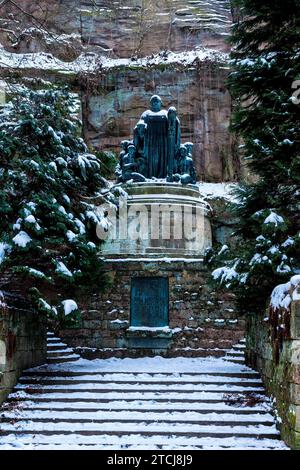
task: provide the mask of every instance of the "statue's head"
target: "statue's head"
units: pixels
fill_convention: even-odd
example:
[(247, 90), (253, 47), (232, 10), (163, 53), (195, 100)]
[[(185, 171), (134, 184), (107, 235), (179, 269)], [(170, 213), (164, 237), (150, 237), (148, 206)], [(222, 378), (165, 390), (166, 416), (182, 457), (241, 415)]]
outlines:
[(128, 149), (127, 149), (129, 157), (130, 157), (134, 158), (136, 151), (136, 149), (134, 145), (132, 144), (131, 143), (128, 147)]
[(145, 131), (147, 127), (147, 124), (142, 120), (141, 120), (137, 123), (136, 128), (138, 132), (141, 136), (144, 135)]
[(181, 145), (179, 151), (180, 157), (182, 158), (186, 158), (188, 155), (188, 151), (185, 145)]
[(188, 154), (192, 154), (194, 145), (192, 142), (187, 142), (183, 145), (186, 147)]
[(121, 148), (126, 151), (127, 151), (128, 147), (130, 143), (130, 141), (128, 140), (123, 140), (121, 143)]
[(150, 102), (151, 105), (151, 109), (153, 112), (157, 112), (161, 111), (162, 104), (162, 100), (161, 99), (158, 95), (155, 95), (151, 97)]
[(168, 110), (168, 116), (169, 120), (175, 120), (177, 116), (177, 111), (175, 107), (170, 107)]

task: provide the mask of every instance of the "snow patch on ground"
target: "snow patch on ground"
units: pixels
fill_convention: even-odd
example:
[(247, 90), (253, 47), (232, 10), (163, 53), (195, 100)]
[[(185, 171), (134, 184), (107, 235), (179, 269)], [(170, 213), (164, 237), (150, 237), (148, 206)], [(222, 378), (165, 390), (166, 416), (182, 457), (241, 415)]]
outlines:
[(231, 192), (236, 187), (236, 183), (198, 183), (198, 185), (201, 195), (205, 197), (205, 199), (215, 199), (219, 198), (234, 201), (235, 199)]

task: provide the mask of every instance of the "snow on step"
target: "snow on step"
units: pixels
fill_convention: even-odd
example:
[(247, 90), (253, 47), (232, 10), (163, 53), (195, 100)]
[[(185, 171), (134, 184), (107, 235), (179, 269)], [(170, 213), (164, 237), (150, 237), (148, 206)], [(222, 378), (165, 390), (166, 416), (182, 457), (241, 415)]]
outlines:
[(56, 364), (68, 362), (72, 362), (76, 361), (81, 358), (78, 354), (74, 354), (73, 349), (68, 347), (65, 343), (62, 342), (60, 338), (56, 337), (53, 332), (47, 332), (47, 362), (51, 364)]
[(277, 438), (279, 433), (275, 426), (267, 426), (262, 424), (254, 425), (238, 425), (228, 426), (225, 424), (217, 424), (211, 423), (207, 425), (197, 424), (190, 424), (178, 422), (176, 423), (154, 422), (149, 424), (144, 422), (104, 422), (100, 423), (94, 422), (85, 423), (75, 422), (67, 422), (63, 421), (57, 422), (49, 422), (17, 421), (17, 423), (12, 423), (1, 422), (1, 432), (13, 432), (22, 434), (27, 432), (32, 433), (58, 434), (62, 432), (66, 434), (88, 434), (93, 433), (99, 435), (110, 433), (120, 435), (129, 433), (134, 434), (162, 434), (173, 435), (175, 434), (191, 436), (195, 434), (204, 437), (215, 435), (223, 437), (237, 435), (241, 437), (248, 436), (264, 437), (269, 436), (273, 438)]
[[(221, 423), (233, 426), (237, 424), (249, 425), (254, 424), (262, 424), (266, 426), (274, 426), (274, 417), (269, 413), (254, 413), (250, 415), (236, 415), (234, 412), (228, 413), (223, 412), (221, 415), (214, 412), (207, 413), (195, 412), (189, 412), (187, 417), (186, 411), (178, 412), (163, 412), (159, 413), (148, 411), (146, 413), (142, 411), (128, 411), (122, 410), (122, 422), (144, 422), (148, 423), (155, 422), (174, 423), (179, 422), (184, 422), (185, 424), (200, 423), (205, 425), (211, 423)], [(74, 411), (52, 411), (54, 410), (35, 411), (31, 410), (22, 412), (19, 417), (15, 413), (9, 412), (2, 413), (2, 418), (3, 422), (27, 420), (38, 422), (46, 422), (51, 421), (52, 423), (62, 421), (66, 422), (89, 423), (116, 422), (120, 421), (120, 412), (114, 411), (104, 411), (90, 412), (86, 411), (82, 412)]]
[[(196, 384), (187, 384), (183, 383), (175, 384), (147, 384), (141, 382), (137, 384), (126, 383), (126, 393), (145, 391), (156, 392), (191, 392), (222, 392), (226, 393), (235, 392), (244, 392), (246, 388), (242, 385), (228, 384), (206, 384), (202, 383)], [(72, 392), (80, 390), (93, 393), (106, 393), (109, 391), (124, 391), (124, 383), (90, 383), (85, 383), (70, 384), (66, 385), (62, 384), (56, 385), (34, 384), (30, 385), (30, 390), (34, 392), (41, 390), (46, 393), (67, 392)], [(264, 388), (261, 386), (252, 386), (247, 388), (247, 392), (263, 392)], [(17, 391), (26, 391), (28, 388), (28, 384), (20, 384), (14, 389)]]
[(231, 384), (244, 385), (244, 387), (251, 386), (262, 386), (262, 380), (257, 378), (230, 377), (214, 376), (210, 375), (196, 376), (186, 374), (183, 376), (175, 376), (171, 378), (161, 374), (137, 374), (135, 375), (130, 373), (126, 374), (117, 374), (88, 375), (76, 376), (62, 376), (58, 375), (53, 377), (48, 375), (40, 376), (24, 376), (19, 380), (23, 384), (28, 383), (33, 384), (37, 383), (45, 385), (66, 384), (99, 384), (112, 383), (121, 384), (161, 384), (159, 385), (168, 384)]
[(158, 435), (152, 436), (138, 436), (130, 434), (121, 436), (109, 435), (98, 436), (92, 435), (91, 436), (74, 434), (68, 439), (65, 434), (49, 435), (24, 435), (21, 439), (15, 440), (15, 434), (1, 437), (0, 450), (17, 448), (22, 449), (77, 449), (82, 449), (86, 446), (93, 449), (121, 449), (144, 450), (148, 449), (173, 450), (184, 449), (188, 450), (199, 449), (206, 449), (213, 450), (217, 449), (250, 450), (266, 449), (271, 450), (282, 450), (287, 448), (283, 443), (269, 438), (261, 439), (254, 437), (241, 438), (237, 437), (218, 438), (214, 437), (199, 438), (199, 437), (190, 437)]
[[(26, 371), (0, 412), (0, 449), (100, 449), (163, 449), (170, 450), (187, 449), (286, 449), (277, 429), (270, 400), (264, 394), (262, 383), (257, 373), (240, 363), (243, 359), (243, 353), (235, 345), (224, 358), (181, 358), (165, 359), (161, 357), (132, 359), (83, 360), (78, 358), (61, 340), (50, 333), (48, 339), (50, 360), (55, 362)], [(67, 359), (75, 356), (76, 360), (72, 362)]]
[[(33, 410), (42, 410), (77, 411), (84, 412), (88, 410), (96, 413), (101, 410), (107, 410), (126, 411), (131, 410), (147, 412), (153, 411), (160, 413), (169, 410), (173, 412), (178, 411), (190, 412), (199, 411), (202, 413), (216, 413), (233, 412), (236, 414), (271, 413), (272, 409), (269, 402), (257, 403), (254, 410), (252, 406), (230, 403), (225, 403), (224, 401), (211, 403), (199, 401), (199, 402), (186, 403), (186, 401), (170, 402), (166, 401), (162, 407), (160, 402), (147, 401), (143, 400), (122, 400), (98, 402), (76, 400), (73, 402), (47, 401), (43, 402), (39, 401), (34, 402), (29, 399), (28, 401), (22, 401), (20, 409), (16, 406), (15, 411), (15, 416), (19, 416), (19, 411)], [(10, 409), (10, 403), (9, 403), (4, 407), (4, 409)]]

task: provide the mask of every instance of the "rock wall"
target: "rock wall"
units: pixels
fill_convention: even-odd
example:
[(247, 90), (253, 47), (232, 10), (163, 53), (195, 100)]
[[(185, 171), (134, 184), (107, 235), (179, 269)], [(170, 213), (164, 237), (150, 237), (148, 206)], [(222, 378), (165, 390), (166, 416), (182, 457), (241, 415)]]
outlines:
[(149, 108), (149, 101), (152, 94), (159, 94), (162, 98), (165, 107), (176, 106), (181, 121), (183, 141), (194, 141), (194, 157), (198, 178), (208, 181), (231, 181), (239, 179), (241, 172), (240, 162), (237, 156), (237, 144), (235, 139), (229, 131), (229, 127), (231, 112), (231, 99), (225, 84), (228, 73), (228, 69), (224, 63), (212, 60), (196, 61), (188, 67), (177, 64), (166, 65), (162, 64), (155, 66), (140, 68), (132, 66), (116, 68), (103, 76), (99, 81), (99, 85), (96, 90), (85, 95), (86, 104), (85, 133), (87, 138), (96, 149), (119, 151), (120, 140), (131, 138), (133, 129), (144, 110)]
[[(180, 0), (129, 0), (112, 2), (107, 0), (45, 0), (39, 1), (21, 0), (16, 4), (7, 3), (2, 7), (0, 23), (0, 42), (14, 57), (0, 61), (0, 73), (4, 62), (11, 64), (6, 67), (6, 71), (12, 69), (19, 79), (27, 76), (69, 83), (72, 89), (81, 90), (84, 110), (84, 126), (86, 139), (95, 149), (118, 151), (120, 140), (128, 138), (137, 120), (148, 105), (149, 98), (154, 92), (162, 95), (165, 106), (176, 105), (183, 124), (183, 139), (195, 141), (195, 156), (198, 178), (207, 181), (227, 181), (240, 179), (242, 172), (235, 139), (228, 130), (231, 112), (231, 100), (225, 85), (229, 69), (227, 64), (229, 45), (226, 41), (232, 20), (229, 1), (219, 1), (203, 0), (187, 2)], [(195, 51), (208, 51), (207, 58), (196, 61), (184, 61), (181, 57), (188, 57)], [(166, 49), (179, 57), (168, 64)], [(138, 57), (148, 58), (141, 67), (133, 61)], [(52, 57), (62, 59), (62, 63), (55, 62)], [(30, 59), (24, 53), (35, 53)], [(125, 60), (121, 65), (116, 61)]]
[[(72, 329), (63, 330), (58, 333), (73, 347), (78, 347), (78, 351), (85, 357), (89, 358), (114, 356), (118, 357), (150, 355), (158, 353), (157, 349), (137, 349), (133, 346), (128, 349), (133, 333), (129, 330), (130, 321), (131, 279), (135, 277), (166, 277), (169, 281), (169, 332), (152, 332), (156, 339), (169, 341), (169, 348), (161, 350), (160, 354), (167, 357), (178, 356), (187, 356), (198, 357), (215, 355), (220, 356), (225, 355), (225, 349), (238, 342), (244, 335), (245, 320), (236, 313), (234, 302), (234, 295), (223, 292), (216, 293), (209, 285), (210, 274), (203, 266), (203, 262), (195, 260), (190, 262), (178, 261), (167, 262), (163, 260), (158, 261), (111, 261), (107, 260), (105, 268), (111, 279), (111, 287), (102, 295), (96, 294), (81, 305), (83, 310), (81, 323), (76, 330)], [(149, 338), (149, 332), (140, 331), (134, 334), (135, 339)]]
[(202, 0), (189, 2), (181, 0), (133, 0), (110, 2), (112, 1), (96, 1), (96, 8), (91, 8), (92, 2), (88, 0), (83, 0), (81, 4), (82, 36), (84, 43), (100, 47), (104, 50), (119, 57), (129, 57), (133, 55), (145, 56), (162, 50), (185, 51), (200, 45), (221, 50), (228, 49), (224, 39), (228, 32), (231, 21), (229, 2), (225, 1), (206, 1)]
[[(247, 325), (246, 358), (249, 365), (256, 368), (261, 373), (265, 386), (275, 402), (278, 413), (278, 421), (281, 431), (282, 437), (289, 446), (294, 449), (300, 449), (300, 301), (294, 301), (291, 305), (290, 311), (281, 311), (276, 312), (278, 320), (275, 325), (267, 321), (268, 314), (248, 316)], [(287, 320), (287, 329), (285, 334), (281, 336), (283, 317)]]
[(130, 57), (134, 55), (143, 56), (154, 54), (162, 50), (185, 51), (200, 46), (221, 50), (228, 50), (228, 44), (223, 40), (227, 37), (232, 19), (229, 1), (211, 0), (186, 1), (180, 0), (123, 0), (119, 1), (103, 0), (33, 0), (19, 0), (13, 4), (6, 2), (1, 8), (0, 35), (1, 42), (11, 51), (20, 52), (50, 52), (57, 56), (67, 59), (83, 51), (92, 51), (112, 57)]
[(46, 326), (45, 322), (41, 317), (37, 317), (31, 310), (20, 306), (14, 301), (0, 293), (0, 392), (0, 404), (4, 401), (7, 395), (11, 392), (23, 370), (27, 368), (36, 366), (46, 362)]

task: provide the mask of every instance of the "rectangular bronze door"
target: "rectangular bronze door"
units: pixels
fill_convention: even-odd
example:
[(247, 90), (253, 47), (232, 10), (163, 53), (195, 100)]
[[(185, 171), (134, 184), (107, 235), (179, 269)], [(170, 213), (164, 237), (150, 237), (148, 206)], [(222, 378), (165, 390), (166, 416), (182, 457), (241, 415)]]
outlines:
[(138, 327), (161, 327), (168, 326), (169, 320), (169, 282), (168, 278), (160, 277), (143, 277), (141, 278), (133, 278), (131, 286), (131, 326)]

